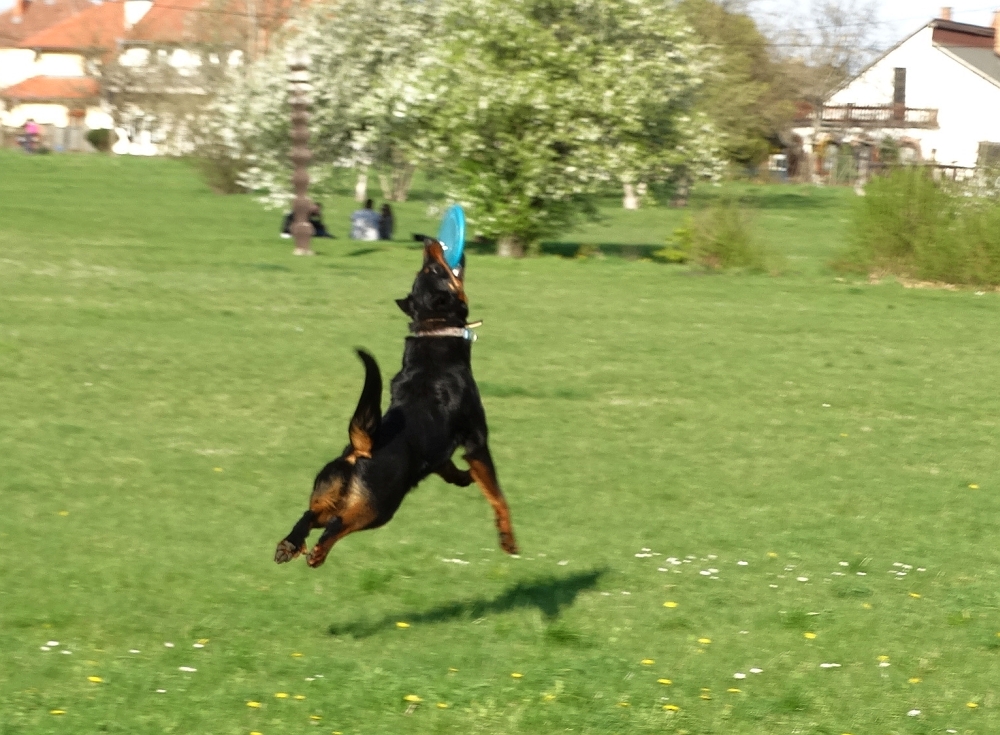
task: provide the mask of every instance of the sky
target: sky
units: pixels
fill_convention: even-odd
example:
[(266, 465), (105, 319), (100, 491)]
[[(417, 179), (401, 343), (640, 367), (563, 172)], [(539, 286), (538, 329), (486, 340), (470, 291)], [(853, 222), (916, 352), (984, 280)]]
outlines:
[[(1000, 10), (1000, 0), (993, 0), (993, 4), (984, 4), (984, 0), (902, 0), (878, 0), (879, 38), (884, 45), (890, 46), (938, 15), (943, 4), (950, 4), (953, 9), (953, 20), (986, 26), (991, 24), (993, 10)], [(763, 22), (780, 22), (792, 15), (800, 15), (805, 4), (802, 0), (750, 0), (751, 12)], [(0, 0), (0, 11), (7, 9), (13, 4), (13, 0)], [(40, 3), (45, 0), (33, 0)]]
[[(885, 47), (890, 46), (924, 25), (933, 18), (939, 17), (942, 6), (952, 6), (952, 20), (979, 25), (992, 25), (993, 10), (1000, 10), (1000, 0), (995, 0), (990, 4), (985, 0), (877, 0), (876, 20), (879, 28), (878, 38)], [(801, 17), (803, 6), (808, 4), (799, 0), (750, 0), (751, 14), (756, 16), (763, 24), (779, 24), (791, 17)]]

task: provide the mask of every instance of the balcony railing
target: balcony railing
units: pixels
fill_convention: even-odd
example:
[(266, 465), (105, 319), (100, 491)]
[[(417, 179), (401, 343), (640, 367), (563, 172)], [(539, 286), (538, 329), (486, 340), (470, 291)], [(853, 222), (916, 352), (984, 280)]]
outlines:
[[(824, 105), (821, 111), (820, 122), (822, 127), (842, 128), (846, 127), (875, 128), (938, 128), (938, 109), (912, 108), (894, 104), (884, 105), (863, 106), (847, 104), (849, 105)], [(797, 117), (797, 123), (805, 125), (815, 124), (815, 114), (802, 110)]]

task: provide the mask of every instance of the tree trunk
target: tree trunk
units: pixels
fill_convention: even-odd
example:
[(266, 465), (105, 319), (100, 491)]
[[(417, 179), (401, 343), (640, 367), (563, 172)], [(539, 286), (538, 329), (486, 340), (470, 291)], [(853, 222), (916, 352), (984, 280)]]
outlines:
[(499, 238), (497, 254), (502, 257), (511, 257), (520, 258), (524, 256), (525, 252), (525, 248), (523, 242), (515, 235), (503, 235)]
[(678, 181), (676, 190), (673, 198), (669, 204), (673, 207), (682, 208), (687, 206), (690, 193), (691, 183), (686, 175)]
[(406, 201), (416, 167), (408, 164), (404, 164), (393, 168), (393, 178), (392, 193), (393, 201), (400, 202)]
[(639, 209), (640, 201), (634, 185), (630, 183), (624, 183), (623, 186), (624, 193), (623, 200), (623, 208), (627, 210), (635, 210)]
[(356, 201), (363, 202), (367, 199), (367, 192), (368, 178), (367, 169), (360, 169), (358, 174), (354, 192)]

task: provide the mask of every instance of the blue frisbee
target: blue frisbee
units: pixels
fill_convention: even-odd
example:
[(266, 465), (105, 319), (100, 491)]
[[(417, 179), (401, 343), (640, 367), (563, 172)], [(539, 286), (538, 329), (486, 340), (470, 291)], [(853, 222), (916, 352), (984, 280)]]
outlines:
[(438, 232), (438, 239), (443, 245), (445, 261), (453, 270), (459, 267), (461, 262), (465, 243), (465, 216), (461, 205), (452, 205), (446, 211)]

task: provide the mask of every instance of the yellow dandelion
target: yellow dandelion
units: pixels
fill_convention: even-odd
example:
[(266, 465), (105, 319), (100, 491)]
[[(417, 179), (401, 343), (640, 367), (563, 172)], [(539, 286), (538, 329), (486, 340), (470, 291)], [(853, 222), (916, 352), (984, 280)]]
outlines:
[(967, 486), (971, 489), (979, 489), (979, 485), (974, 483), (972, 483)]
[(657, 680), (657, 682), (663, 685), (670, 685), (672, 684), (672, 680), (665, 678), (661, 678)]
[(640, 661), (641, 664), (647, 666), (655, 664), (655, 660), (647, 658)]
[(522, 673), (514, 672), (510, 675), (513, 679), (518, 679), (523, 678), (524, 675)]
[(58, 515), (65, 517), (69, 515), (69, 511), (65, 510), (63, 510), (58, 512)]
[(257, 701), (249, 701), (246, 703), (248, 707), (256, 709), (261, 707), (261, 703)]
[(197, 643), (204, 645), (208, 643), (210, 639), (206, 638), (201, 638), (203, 639), (198, 639)]
[(843, 437), (848, 437), (848, 434), (846, 433), (840, 433), (840, 436)]
[(871, 610), (873, 606), (869, 603), (865, 602), (866, 603), (862, 603), (862, 608), (867, 610)]
[(258, 731), (251, 731), (250, 735), (261, 735), (263, 734)]
[(303, 654), (299, 652), (294, 652), (291, 654), (291, 658), (292, 657), (298, 658), (303, 656)]
[(551, 693), (547, 693), (543, 695), (543, 701), (549, 702), (554, 700), (556, 699), (556, 695)]
[(667, 608), (674, 608), (678, 607), (678, 603), (674, 601), (667, 601), (663, 603), (663, 606)]
[(778, 554), (777, 553), (772, 551), (773, 552), (768, 552), (767, 556), (770, 558), (778, 558)]
[(408, 694), (403, 697), (404, 701), (412, 703), (419, 703), (423, 701), (422, 698), (417, 695), (413, 694)]
[(912, 677), (908, 679), (908, 683), (913, 684), (921, 683), (922, 679), (919, 677)]
[(448, 673), (455, 673), (459, 671), (457, 668), (449, 667), (448, 671), (450, 672)]
[(879, 655), (876, 659), (880, 662), (884, 662), (889, 661), (890, 657), (887, 655)]
[(966, 705), (968, 708), (973, 709), (978, 708), (978, 703), (974, 702), (967, 702)]
[(711, 700), (711, 696), (710, 693), (702, 693), (699, 697), (703, 700)]
[(704, 638), (699, 638), (697, 642), (700, 644), (705, 644), (703, 645), (711, 644), (711, 641), (712, 642), (710, 638), (702, 637)]
[(674, 704), (665, 704), (662, 709), (666, 711), (675, 712), (680, 711), (680, 707)]
[(630, 703), (625, 701), (621, 701), (617, 703), (617, 706), (622, 707), (630, 707)]
[(223, 469), (219, 467), (215, 467), (214, 469), (213, 467), (213, 471), (218, 472), (222, 472), (223, 470)]
[(726, 690), (729, 693), (739, 693), (742, 691), (738, 688), (730, 688)]
[(318, 721), (322, 720), (322, 716), (313, 714), (314, 715), (310, 715), (310, 720), (317, 721)]
[(400, 629), (405, 629), (410, 627), (410, 624), (406, 622), (400, 621), (396, 623), (396, 627)]
[(918, 599), (921, 598), (921, 594), (913, 592), (910, 592), (909, 595), (912, 598)]
[(284, 692), (279, 692), (274, 694), (275, 697), (281, 699), (288, 698), (288, 693)]
[(66, 713), (66, 711), (65, 710), (57, 709), (52, 709), (54, 710), (50, 710), (50, 714), (55, 715), (62, 715)]
[(304, 700), (306, 699), (305, 695), (299, 694), (294, 695), (294, 700)]
[(449, 708), (449, 704), (442, 702), (437, 702), (436, 707), (440, 709), (445, 709)]
[(97, 676), (88, 676), (87, 678), (89, 682), (96, 683), (103, 683), (103, 679), (101, 677)]
[(817, 634), (813, 632), (806, 632), (803, 634), (806, 639), (811, 640), (815, 639), (817, 636)]

